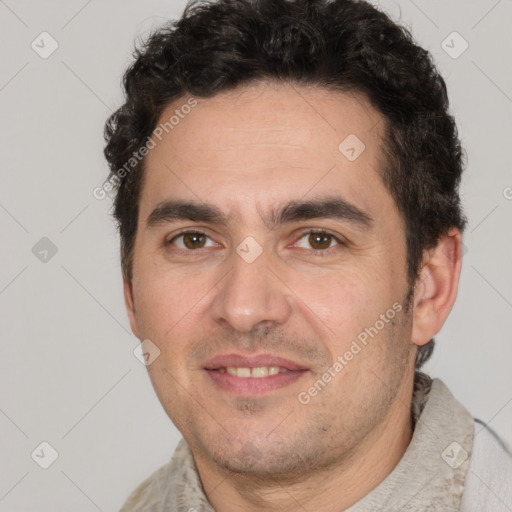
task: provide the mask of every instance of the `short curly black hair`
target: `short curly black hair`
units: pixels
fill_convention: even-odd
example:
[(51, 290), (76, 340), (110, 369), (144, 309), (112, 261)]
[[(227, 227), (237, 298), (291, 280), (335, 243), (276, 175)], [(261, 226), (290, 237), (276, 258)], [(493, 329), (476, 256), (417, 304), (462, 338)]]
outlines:
[[(105, 155), (110, 167), (110, 183), (115, 185), (114, 215), (120, 231), (122, 267), (126, 279), (132, 279), (132, 255), (138, 220), (138, 204), (144, 172), (144, 159), (136, 161), (131, 171), (119, 172), (153, 132), (164, 108), (172, 102), (189, 95), (206, 98), (237, 87), (265, 80), (317, 86), (336, 91), (354, 91), (364, 94), (385, 119), (384, 164), (380, 171), (383, 182), (394, 199), (406, 225), (408, 280), (411, 290), (419, 274), (424, 251), (435, 247), (439, 239), (453, 226), (464, 232), (467, 222), (462, 210), (458, 190), (465, 162), (454, 119), (448, 112), (449, 104), (445, 82), (436, 69), (429, 53), (415, 43), (409, 31), (366, 2), (358, 0), (198, 0), (187, 5), (180, 20), (170, 22), (152, 33), (134, 52), (134, 62), (127, 70), (123, 79), (126, 101), (108, 120), (105, 126)], [(418, 349), (416, 364), (417, 369), (431, 356), (434, 339)]]

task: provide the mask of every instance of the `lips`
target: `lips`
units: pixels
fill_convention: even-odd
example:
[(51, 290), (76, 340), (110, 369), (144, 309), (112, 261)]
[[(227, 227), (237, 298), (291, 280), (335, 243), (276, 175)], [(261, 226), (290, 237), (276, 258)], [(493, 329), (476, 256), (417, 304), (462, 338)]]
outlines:
[(216, 386), (221, 389), (236, 395), (252, 396), (265, 394), (290, 385), (308, 373), (308, 368), (300, 363), (280, 357), (266, 354), (247, 356), (235, 354), (227, 354), (214, 357), (204, 365), (204, 369)]
[(308, 370), (308, 367), (299, 363), (277, 356), (265, 354), (246, 356), (235, 354), (225, 354), (216, 356), (207, 362), (204, 366), (205, 369), (210, 370), (218, 370), (232, 367), (239, 368), (276, 367), (290, 371), (301, 371)]

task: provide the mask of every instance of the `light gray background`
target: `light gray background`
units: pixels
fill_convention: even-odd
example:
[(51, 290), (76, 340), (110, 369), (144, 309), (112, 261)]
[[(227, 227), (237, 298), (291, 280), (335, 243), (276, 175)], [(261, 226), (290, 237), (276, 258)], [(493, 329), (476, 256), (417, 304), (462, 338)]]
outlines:
[[(0, 273), (0, 301), (2, 353), (0, 360), (0, 444), (1, 448), (0, 511), (116, 511), (134, 487), (169, 459), (180, 436), (158, 403), (144, 367), (132, 354), (138, 342), (130, 331), (123, 304), (116, 229), (109, 216), (110, 199), (96, 200), (91, 192), (104, 181), (108, 171), (102, 155), (104, 121), (121, 103), (120, 79), (131, 58), (134, 40), (182, 11), (185, 1), (39, 1), (0, 0), (1, 64), (0, 68), (1, 154), (0, 222), (2, 237)], [(510, 0), (449, 1), (405, 0), (380, 3), (382, 7), (411, 28), (418, 41), (432, 52), (448, 84), (452, 106), (469, 159), (461, 190), (470, 224), (463, 241), (467, 247), (456, 306), (440, 334), (432, 361), (425, 367), (434, 376), (441, 377), (471, 413), (485, 421), (512, 444), (512, 258), (512, 191), (510, 148), (512, 137), (512, 76), (510, 63), (512, 4)], [(45, 440), (56, 449), (60, 457), (46, 470), (39, 467), (30, 454)], [(43, 60), (30, 46), (42, 31), (48, 31), (60, 46), (49, 58)], [(455, 30), (469, 43), (469, 48), (455, 60), (440, 45)], [(34, 255), (31, 248), (44, 236), (56, 245), (58, 252), (45, 263)], [(460, 38), (447, 43), (460, 50)], [(40, 461), (50, 453), (39, 449)]]

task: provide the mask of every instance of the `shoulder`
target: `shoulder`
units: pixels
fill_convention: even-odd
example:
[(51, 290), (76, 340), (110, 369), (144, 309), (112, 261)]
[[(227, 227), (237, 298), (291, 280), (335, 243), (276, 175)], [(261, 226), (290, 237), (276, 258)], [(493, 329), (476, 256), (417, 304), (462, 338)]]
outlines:
[[(182, 438), (178, 443), (172, 456), (169, 462), (154, 472), (140, 484), (136, 488), (129, 496), (123, 505), (119, 512), (156, 512), (160, 510), (171, 501), (179, 498), (184, 492), (185, 483), (189, 480), (186, 476), (193, 471), (192, 457), (187, 445)], [(174, 506), (169, 506), (168, 509), (173, 510)]]
[(137, 486), (133, 492), (128, 497), (119, 512), (143, 512), (156, 511), (161, 504), (162, 499), (163, 485), (168, 478), (169, 468), (168, 463), (157, 470)]
[(181, 438), (169, 462), (157, 470), (145, 480), (131, 493), (119, 512), (155, 512), (194, 509), (198, 511), (214, 512), (204, 494), (192, 453), (186, 442)]
[(490, 510), (494, 512), (509, 512), (512, 508), (512, 456), (510, 448), (504, 442), (494, 431), (479, 420), (474, 419), (474, 434), (473, 445), (468, 470), (466, 475), (460, 511), (465, 512), (478, 512)]

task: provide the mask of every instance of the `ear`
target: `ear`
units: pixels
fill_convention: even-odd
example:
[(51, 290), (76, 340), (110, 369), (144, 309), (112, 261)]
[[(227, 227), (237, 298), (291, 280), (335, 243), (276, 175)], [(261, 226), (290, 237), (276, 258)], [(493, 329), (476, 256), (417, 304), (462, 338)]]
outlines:
[(135, 304), (134, 299), (132, 282), (125, 276), (123, 276), (123, 285), (125, 305), (131, 328), (132, 331), (137, 338), (141, 339), (139, 333), (138, 322), (136, 316)]
[(428, 251), (424, 259), (420, 273), (415, 285), (413, 323), (411, 337), (412, 342), (418, 346), (425, 345), (436, 334), (440, 331), (454, 304), (457, 294), (462, 261), (462, 237), (460, 231), (456, 228), (451, 228), (445, 236), (441, 237), (436, 247)]

